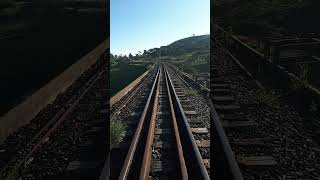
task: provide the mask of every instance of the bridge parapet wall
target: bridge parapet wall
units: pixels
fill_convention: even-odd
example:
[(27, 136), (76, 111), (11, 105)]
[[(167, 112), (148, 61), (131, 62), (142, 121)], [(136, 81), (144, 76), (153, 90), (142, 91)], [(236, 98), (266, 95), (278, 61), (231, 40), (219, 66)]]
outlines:
[(7, 136), (15, 131), (19, 128), (31, 121), (39, 112), (49, 104), (54, 101), (57, 96), (64, 91), (71, 85), (87, 70), (94, 64), (98, 61), (99, 58), (106, 49), (109, 48), (109, 40), (106, 40), (98, 46), (76, 62), (67, 69), (36, 92), (24, 101), (12, 109), (7, 113), (0, 118), (0, 142), (4, 141)]

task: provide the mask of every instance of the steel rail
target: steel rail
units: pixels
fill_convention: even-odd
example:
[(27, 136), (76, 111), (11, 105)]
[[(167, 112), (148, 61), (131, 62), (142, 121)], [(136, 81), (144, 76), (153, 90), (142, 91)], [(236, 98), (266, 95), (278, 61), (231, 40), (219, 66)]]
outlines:
[(168, 93), (170, 109), (171, 109), (171, 116), (174, 129), (177, 146), (179, 159), (181, 174), (182, 180), (188, 180), (188, 173), (184, 157), (183, 149), (180, 137), (179, 130), (176, 117), (172, 99), (168, 81), (169, 81), (169, 78), (167, 73), (165, 73), (165, 79)]
[[(108, 156), (106, 160), (103, 168), (100, 174), (99, 179), (100, 180), (109, 180), (110, 178), (110, 164), (111, 158), (110, 153), (111, 155), (111, 150), (110, 148)], [(126, 98), (124, 102), (123, 102), (116, 108), (116, 113), (113, 113), (113, 115), (111, 115), (111, 119), (115, 118), (118, 114), (123, 108), (133, 97), (136, 93), (136, 92), (142, 88), (143, 83), (141, 83), (130, 93), (129, 97)], [(152, 77), (147, 77), (147, 79), (151, 78)], [(149, 73), (151, 73), (150, 71)], [(152, 68), (153, 70), (153, 67)]]
[(160, 70), (159, 68), (154, 82), (150, 93), (142, 115), (139, 121), (139, 123), (136, 130), (127, 155), (123, 166), (120, 173), (119, 180), (123, 180), (127, 179), (135, 152), (140, 138), (141, 133), (145, 120), (150, 104), (152, 97), (154, 93), (156, 84), (159, 79), (159, 76)]
[(216, 162), (220, 166), (214, 166), (214, 178), (219, 179), (241, 180), (243, 180), (243, 177), (239, 167), (232, 150), (227, 137), (222, 126), (220, 119), (214, 107), (212, 100), (211, 99), (209, 100), (210, 106), (210, 111), (211, 121), (213, 121), (214, 135), (215, 138), (213, 139), (214, 143), (214, 158)]
[[(214, 144), (213, 148), (214, 152), (213, 154), (213, 158), (218, 166), (213, 166), (213, 179), (222, 179), (239, 180), (243, 180), (243, 177), (232, 150), (226, 135), (223, 128), (219, 117), (213, 105), (211, 98), (210, 97), (209, 103), (210, 109), (211, 123), (213, 127), (213, 135), (214, 139), (213, 140)], [(191, 81), (197, 82), (192, 79), (188, 77)], [(205, 90), (209, 93), (208, 89)], [(197, 85), (201, 86), (200, 84)]]
[(158, 101), (160, 85), (160, 79), (162, 76), (162, 71), (160, 67), (159, 81), (158, 79), (155, 97), (153, 107), (151, 118), (151, 120), (149, 126), (145, 149), (140, 173), (139, 179), (141, 180), (145, 180), (149, 179), (149, 177), (151, 161), (152, 147), (154, 138), (154, 134), (156, 126), (156, 119), (158, 108)]
[(188, 144), (188, 147), (192, 146), (191, 147), (196, 159), (196, 162), (194, 162), (198, 165), (197, 174), (199, 179), (209, 180), (210, 178), (207, 171), (202, 158), (199, 150), (193, 135), (189, 124), (185, 115), (180, 101), (176, 92), (169, 73), (168, 72), (166, 67), (165, 66), (165, 71), (167, 74), (169, 82), (169, 86), (173, 93), (173, 97), (174, 102), (176, 105), (179, 112), (176, 113), (180, 113), (181, 119), (184, 126), (187, 134), (186, 134), (188, 138), (191, 142), (191, 144)]

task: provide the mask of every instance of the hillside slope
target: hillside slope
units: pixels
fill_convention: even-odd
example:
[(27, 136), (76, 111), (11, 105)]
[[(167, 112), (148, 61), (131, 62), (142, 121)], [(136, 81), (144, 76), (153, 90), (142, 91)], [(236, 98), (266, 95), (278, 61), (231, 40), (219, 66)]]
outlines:
[(200, 36), (195, 36), (189, 37), (182, 39), (176, 41), (168, 45), (167, 47), (170, 48), (185, 49), (183, 50), (190, 51), (199, 50), (209, 48), (209, 41), (210, 35), (202, 35)]
[(210, 43), (209, 44), (210, 35), (201, 35), (199, 36), (193, 36), (178, 40), (166, 46), (162, 46), (159, 48), (154, 48), (147, 51), (145, 51), (143, 55), (149, 57), (171, 56), (177, 56), (182, 55), (186, 53), (191, 53), (197, 51), (209, 51)]

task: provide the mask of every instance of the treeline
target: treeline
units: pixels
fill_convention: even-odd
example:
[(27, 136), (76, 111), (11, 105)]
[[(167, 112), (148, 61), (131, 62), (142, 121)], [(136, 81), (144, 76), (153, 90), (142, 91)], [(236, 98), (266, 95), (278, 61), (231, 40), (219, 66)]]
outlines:
[(115, 55), (111, 54), (111, 60), (117, 60), (121, 61), (134, 60), (143, 59), (141, 58), (149, 59), (161, 57), (165, 56), (174, 57), (182, 55), (187, 53), (191, 53), (196, 51), (207, 50), (209, 49), (209, 35), (202, 35), (200, 36), (193, 36), (176, 41), (167, 46), (162, 46), (159, 48), (154, 48), (147, 50), (145, 50), (142, 52), (139, 51), (138, 54), (132, 55), (131, 52), (128, 56), (126, 55)]

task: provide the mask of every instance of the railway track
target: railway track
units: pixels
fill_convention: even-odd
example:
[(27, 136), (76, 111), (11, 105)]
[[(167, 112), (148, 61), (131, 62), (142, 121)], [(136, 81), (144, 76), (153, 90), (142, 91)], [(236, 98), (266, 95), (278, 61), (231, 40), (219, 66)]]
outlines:
[[(107, 125), (105, 119), (108, 115), (107, 108), (107, 90), (105, 84), (107, 82), (106, 57), (105, 53), (97, 63), (75, 83), (76, 85), (68, 89), (64, 99), (54, 103), (53, 107), (60, 107), (53, 109), (46, 109), (55, 113), (50, 112), (51, 118), (46, 121), (31, 121), (30, 125), (25, 128), (18, 137), (24, 136), (24, 133), (29, 133), (29, 139), (25, 139), (19, 149), (9, 151), (10, 148), (2, 147), (4, 150), (1, 155), (4, 153), (10, 154), (11, 158), (4, 161), (8, 163), (1, 169), (2, 179), (55, 179), (59, 176), (59, 179), (79, 179), (81, 172), (86, 172), (86, 176), (83, 176), (84, 179), (99, 176), (102, 167), (104, 162), (103, 158), (108, 151), (107, 146), (107, 139), (105, 135), (107, 132)], [(90, 157), (92, 161), (95, 159), (103, 162), (90, 163), (88, 159), (80, 159), (83, 157)], [(45, 109), (39, 116), (43, 113), (48, 115)], [(96, 151), (91, 151), (96, 148), (100, 149)]]
[[(214, 129), (213, 133), (215, 144), (213, 151), (215, 161), (227, 162), (214, 169), (215, 176), (224, 179), (311, 179), (315, 179), (319, 178), (318, 169), (319, 151), (313, 151), (320, 146), (312, 140), (309, 133), (304, 127), (304, 120), (297, 111), (286, 102), (282, 100), (281, 91), (271, 88), (266, 88), (260, 83), (254, 79), (252, 75), (230, 52), (226, 50), (221, 42), (224, 38), (215, 33), (215, 37), (213, 45), (214, 50), (214, 61), (211, 62), (211, 100), (210, 104), (212, 120), (214, 125)], [(308, 156), (308, 151), (313, 155)]]
[(134, 133), (138, 126), (140, 118), (142, 115), (145, 106), (145, 102), (148, 100), (148, 96), (151, 90), (155, 76), (157, 75), (157, 68), (155, 67), (148, 73), (146, 78), (136, 87), (131, 91), (111, 108), (111, 117), (117, 120), (119, 120), (125, 123), (127, 127), (127, 131), (126, 131), (124, 139), (121, 143), (112, 144), (110, 155), (107, 160), (113, 165), (109, 167), (107, 162), (105, 167), (106, 171), (105, 177), (112, 179), (117, 179), (120, 174), (121, 168), (125, 160), (126, 155), (129, 149), (130, 143), (132, 141)]
[[(184, 111), (183, 106), (188, 100), (184, 92), (184, 88), (179, 82), (182, 80), (178, 78), (173, 78), (174, 71), (161, 63), (155, 70), (151, 80), (149, 79), (149, 84), (152, 88), (143, 92), (144, 98), (138, 107), (140, 109), (139, 120), (136, 120), (136, 126), (131, 127), (130, 134), (132, 138), (127, 141), (125, 140), (122, 144), (126, 147), (122, 156), (123, 159), (117, 169), (112, 162), (110, 179), (169, 179), (173, 178), (180, 179), (209, 179), (208, 170), (209, 172), (209, 140), (206, 140), (206, 151), (199, 151), (200, 143), (194, 139), (195, 134), (205, 134), (210, 138), (207, 128), (190, 128), (189, 115), (195, 115), (195, 111)], [(110, 155), (119, 161), (120, 157), (119, 152), (115, 151)], [(202, 157), (206, 157), (205, 161)], [(205, 156), (203, 152), (207, 153)]]

